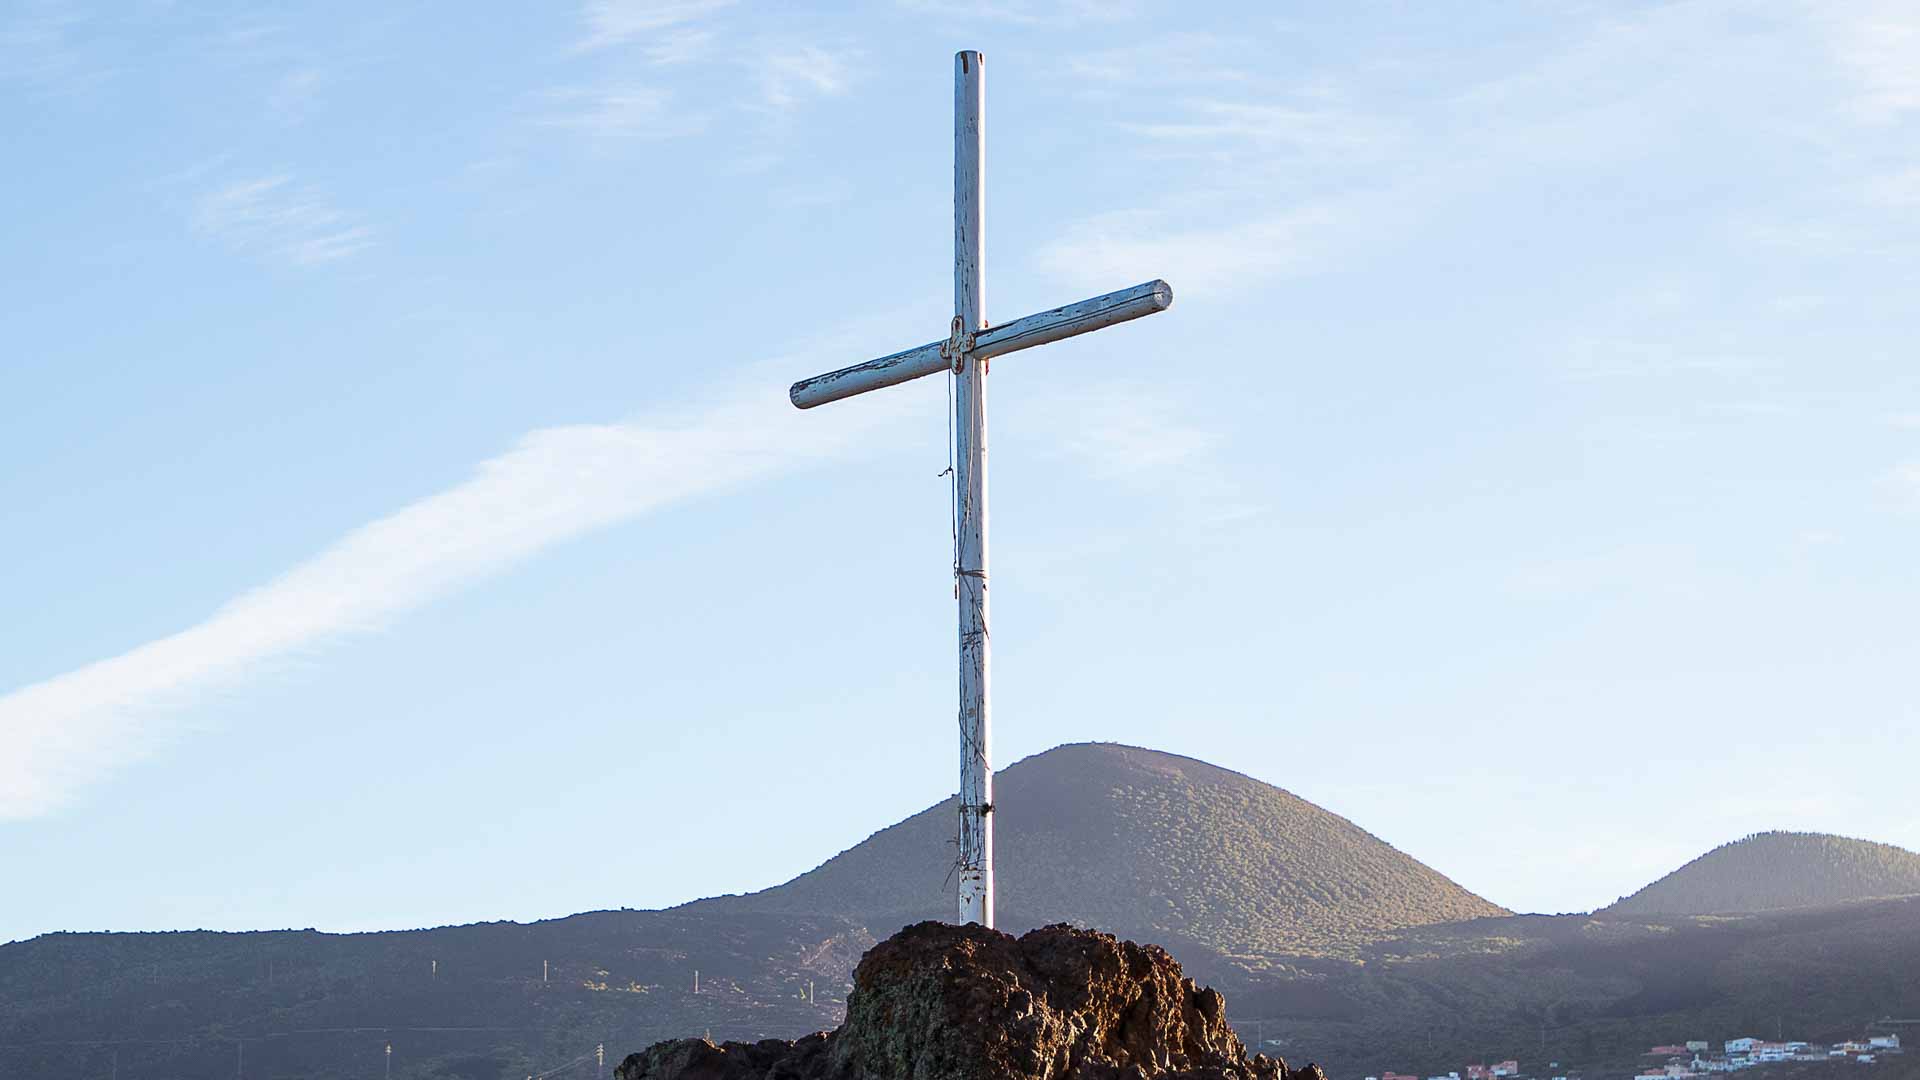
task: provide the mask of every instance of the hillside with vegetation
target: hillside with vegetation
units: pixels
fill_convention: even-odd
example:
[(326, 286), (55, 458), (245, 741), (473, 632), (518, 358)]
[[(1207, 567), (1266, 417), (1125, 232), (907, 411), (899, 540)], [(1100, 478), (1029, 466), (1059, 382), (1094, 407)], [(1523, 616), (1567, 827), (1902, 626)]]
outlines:
[[(1393, 930), (1507, 913), (1348, 821), (1270, 784), (1191, 758), (1121, 745), (1093, 743), (1065, 745), (1016, 763), (997, 774), (995, 796), (998, 924), (1014, 930), (1065, 921), (1141, 940), (1197, 945), (1215, 952), (1342, 953)], [(880, 937), (920, 919), (950, 919), (953, 900), (951, 866), (957, 807), (952, 798), (883, 831), (788, 883), (754, 894), (699, 901), (682, 911), (785, 913), (834, 912), (862, 921)]]
[(1838, 904), (1865, 899), (1920, 895), (1920, 855), (1893, 845), (1818, 833), (1769, 832), (1756, 834), (1717, 848), (1603, 910), (1618, 915), (1747, 913)]
[[(1323, 1063), (1337, 1080), (1395, 1071), (1440, 1076), (1469, 1062), (1517, 1058), (1530, 1075), (1630, 1076), (1648, 1045), (1784, 1033), (1823, 1042), (1862, 1034), (1876, 1017), (1920, 1017), (1920, 896), (1732, 914), (1507, 915), (1343, 819), (1266, 784), (1192, 759), (1108, 745), (1062, 747), (1007, 768), (1000, 783), (1003, 927), (1069, 919), (1168, 947), (1190, 975), (1223, 991), (1233, 1026), (1274, 1054)], [(660, 911), (604, 911), (548, 921), (340, 935), (314, 932), (55, 934), (0, 946), (0, 1078), (378, 1078), (390, 1062), (394, 1080), (515, 1080), (592, 1075), (598, 1045), (610, 1064), (658, 1039), (710, 1033), (717, 1039), (791, 1038), (841, 1023), (851, 971), (863, 952), (910, 920), (947, 914), (946, 851), (955, 812), (949, 803), (908, 819), (782, 887)], [(1759, 863), (1814, 874), (1876, 844), (1812, 845), (1825, 859)], [(1845, 878), (1853, 889), (1882, 888), (1899, 878), (1864, 871)], [(1897, 1080), (1917, 1053), (1872, 1075)], [(1819, 1080), (1763, 1072), (1755, 1080)]]
[(518, 1080), (572, 1066), (566, 1076), (594, 1076), (594, 1048), (604, 1044), (609, 1065), (651, 1041), (705, 1031), (754, 1038), (831, 1028), (843, 1013), (848, 974), (874, 939), (843, 919), (746, 915), (718, 920), (647, 911), (606, 911), (529, 924), (499, 923), (380, 933), (332, 934), (301, 930), (236, 933), (60, 933), (0, 946), (0, 1079), (67, 1080), (82, 1077), (155, 1080), (195, 1077), (365, 1078), (382, 1076), (389, 1045), (394, 1080)]
[[(1877, 1018), (1920, 1018), (1920, 897), (1738, 915), (1678, 916), (1569, 915), (1511, 917), (1409, 930), (1383, 938), (1352, 962), (1280, 958), (1242, 980), (1217, 977), (1242, 1028), (1257, 1017), (1266, 1031), (1280, 1031), (1288, 1042), (1273, 1049), (1287, 1056), (1311, 1055), (1340, 1080), (1391, 1071), (1440, 1076), (1467, 1063), (1515, 1058), (1536, 1077), (1550, 1061), (1590, 1077), (1631, 1077), (1645, 1065), (1647, 1047), (1701, 1038), (1716, 1043), (1742, 1036), (1799, 1038), (1825, 1043), (1896, 1029), (1874, 1027)], [(1909, 1054), (1872, 1074), (1883, 1080), (1920, 1071), (1920, 1054)], [(1824, 1075), (1853, 1076), (1857, 1069), (1849, 1062)], [(1742, 1075), (1773, 1080), (1781, 1074), (1765, 1069)]]
[[(505, 923), (376, 934), (261, 933), (57, 934), (0, 947), (0, 1075), (12, 1080), (234, 1076), (353, 1080), (381, 1076), (389, 1044), (395, 1080), (519, 1080), (530, 1075), (590, 1076), (595, 1046), (605, 1045), (609, 1063), (662, 1038), (711, 1033), (716, 1039), (790, 1038), (841, 1023), (852, 966), (875, 939), (845, 919), (613, 910), (528, 925)], [(1190, 945), (1173, 951), (1191, 975), (1225, 993), (1229, 1020), (1242, 1035), (1291, 1060), (1318, 1060), (1338, 1080), (1396, 1071), (1439, 1076), (1468, 1062), (1516, 1058), (1536, 1077), (1551, 1060), (1595, 1080), (1632, 1076), (1646, 1047), (1693, 1038), (1722, 1040), (1749, 1033), (1833, 1041), (1866, 1033), (1875, 1017), (1920, 1017), (1920, 897), (1742, 916), (1507, 916), (1389, 933), (1351, 956), (1221, 955)]]

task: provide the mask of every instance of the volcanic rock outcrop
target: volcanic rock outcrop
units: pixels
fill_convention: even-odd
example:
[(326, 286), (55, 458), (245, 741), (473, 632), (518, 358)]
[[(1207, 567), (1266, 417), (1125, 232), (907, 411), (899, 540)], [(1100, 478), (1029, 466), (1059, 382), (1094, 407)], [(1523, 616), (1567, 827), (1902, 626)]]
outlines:
[(910, 926), (868, 952), (857, 967), (845, 1021), (837, 1030), (796, 1040), (714, 1044), (704, 1039), (665, 1041), (628, 1057), (616, 1070), (616, 1080), (1287, 1080), (1326, 1080), (1316, 1065), (1291, 1072), (1283, 1061), (1247, 1051), (1225, 1020), (1225, 999), (1211, 988), (1196, 987), (1167, 952), (1097, 932), (1054, 924), (1017, 938), (991, 929), (927, 922)]

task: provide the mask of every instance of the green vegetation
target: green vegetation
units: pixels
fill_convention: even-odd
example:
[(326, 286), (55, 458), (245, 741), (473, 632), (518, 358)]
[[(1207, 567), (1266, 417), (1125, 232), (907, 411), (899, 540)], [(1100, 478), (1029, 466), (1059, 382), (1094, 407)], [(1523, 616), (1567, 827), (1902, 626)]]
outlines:
[(1843, 903), (1862, 899), (1920, 894), (1920, 855), (1892, 845), (1823, 834), (1768, 831), (1717, 848), (1604, 910), (1613, 914), (1699, 914), (1755, 912)]

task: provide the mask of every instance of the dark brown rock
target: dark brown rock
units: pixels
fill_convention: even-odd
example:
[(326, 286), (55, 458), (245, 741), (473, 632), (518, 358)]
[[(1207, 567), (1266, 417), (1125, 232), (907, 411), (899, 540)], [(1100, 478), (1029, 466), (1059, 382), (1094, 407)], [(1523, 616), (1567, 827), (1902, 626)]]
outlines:
[(857, 967), (845, 1022), (837, 1030), (787, 1042), (713, 1044), (703, 1039), (665, 1042), (628, 1057), (616, 1070), (616, 1080), (1326, 1080), (1316, 1066), (1290, 1072), (1282, 1061), (1248, 1053), (1226, 1021), (1224, 998), (1211, 988), (1196, 987), (1165, 950), (1059, 924), (1033, 931), (1018, 939), (986, 928), (927, 922), (908, 927), (868, 952)]

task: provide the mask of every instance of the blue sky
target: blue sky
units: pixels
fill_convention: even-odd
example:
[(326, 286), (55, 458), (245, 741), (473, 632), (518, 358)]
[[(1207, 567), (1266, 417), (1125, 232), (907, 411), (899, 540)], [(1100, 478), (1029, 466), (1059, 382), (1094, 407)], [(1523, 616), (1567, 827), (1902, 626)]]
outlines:
[(629, 0), (570, 6), (73, 4), (27, 0), (0, 22), (0, 126), (8, 132), (0, 444), (0, 941), (59, 928), (399, 927), (665, 903), (777, 883), (951, 792), (956, 777), (943, 385), (936, 379), (799, 414), (783, 400), (790, 380), (943, 336), (950, 294), (950, 54), (988, 55), (988, 319), (996, 321), (1161, 276), (1178, 296), (1168, 314), (1002, 360), (992, 380), (996, 755), (1002, 765), (1067, 740), (1112, 739), (1190, 754), (1250, 773), (1333, 809), (1503, 905), (1577, 911), (1611, 901), (1712, 845), (1769, 827), (1839, 831), (1918, 848), (1920, 581), (1920, 12), (1887, 2), (1449, 5), (865, 4), (833, 7)]

